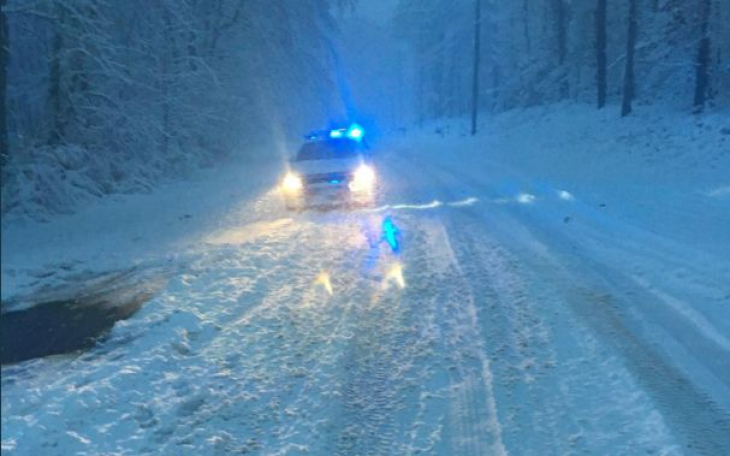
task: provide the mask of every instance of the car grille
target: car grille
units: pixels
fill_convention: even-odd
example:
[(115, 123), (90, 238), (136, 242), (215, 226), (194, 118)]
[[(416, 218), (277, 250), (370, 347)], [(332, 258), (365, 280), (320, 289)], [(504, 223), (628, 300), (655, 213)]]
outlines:
[(346, 183), (349, 179), (349, 173), (343, 172), (335, 172), (331, 173), (311, 174), (305, 176), (305, 180), (307, 184), (324, 184), (322, 183), (337, 184)]

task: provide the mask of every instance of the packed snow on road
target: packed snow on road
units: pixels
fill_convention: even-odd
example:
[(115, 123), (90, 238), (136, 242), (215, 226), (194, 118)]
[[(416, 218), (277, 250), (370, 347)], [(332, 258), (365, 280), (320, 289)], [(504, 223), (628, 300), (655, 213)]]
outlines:
[[(715, 55), (730, 56), (726, 9), (690, 18), (712, 38), (704, 64), (701, 37), (659, 5), (655, 11), (639, 2), (638, 25), (658, 35), (630, 37), (637, 6), (608, 6), (608, 27), (621, 32), (608, 38), (609, 63), (594, 60), (593, 28), (600, 27), (601, 7), (562, 3), (558, 14), (544, 2), (525, 2), (518, 7), (484, 2), (321, 2), (282, 3), (221, 1), (219, 10), (195, 4), (154, 6), (145, 20), (118, 6), (80, 1), (76, 10), (49, 3), (47, 17), (20, 1), (2, 2), (11, 55), (6, 103), (11, 121), (4, 141), (1, 346), (2, 364), (2, 454), (15, 455), (255, 454), (260, 455), (730, 455), (730, 100), (722, 92), (730, 83)], [(22, 66), (14, 54), (31, 53), (31, 28), (47, 33), (50, 51), (70, 54)], [(32, 90), (50, 104), (34, 104), (47, 123), (34, 123), (18, 102)], [(637, 55), (634, 85), (626, 112), (627, 41)], [(600, 68), (611, 89), (601, 97)], [(682, 46), (658, 39), (671, 31)], [(115, 17), (121, 36), (105, 31)], [(639, 56), (665, 63), (651, 69)], [(674, 6), (674, 14), (689, 14), (690, 6)], [(702, 66), (713, 87), (702, 87)], [(672, 63), (660, 58), (676, 48)], [(508, 34), (506, 19), (520, 26)]]

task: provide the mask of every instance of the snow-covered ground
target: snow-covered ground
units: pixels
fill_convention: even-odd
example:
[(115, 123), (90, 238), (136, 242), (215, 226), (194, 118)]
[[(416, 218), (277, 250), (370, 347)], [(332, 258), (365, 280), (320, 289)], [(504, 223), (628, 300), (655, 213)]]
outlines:
[[(283, 211), (274, 189), (280, 165), (230, 166), (154, 192), (101, 203), (46, 224), (12, 223), (2, 231), (2, 297), (16, 306), (24, 302), (13, 298), (39, 288), (68, 284), (104, 271), (164, 269), (170, 279), (166, 287), (130, 319), (117, 324), (107, 342), (84, 354), (31, 361), (2, 368), (2, 453), (23, 455), (112, 454), (315, 454), (319, 455), (414, 454), (727, 454), (730, 450), (730, 128), (727, 115), (694, 117), (641, 108), (627, 120), (585, 106), (565, 106), (508, 113), (484, 120), (483, 131), (476, 139), (464, 135), (465, 122), (454, 122), (391, 138), (377, 147), (382, 197), (376, 209), (294, 213)], [(389, 215), (401, 231), (402, 252), (395, 255), (380, 239), (380, 223)]]

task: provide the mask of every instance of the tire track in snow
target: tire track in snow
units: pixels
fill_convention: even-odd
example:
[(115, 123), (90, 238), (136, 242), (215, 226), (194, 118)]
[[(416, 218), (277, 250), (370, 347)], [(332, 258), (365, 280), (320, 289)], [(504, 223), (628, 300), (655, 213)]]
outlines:
[[(488, 235), (460, 219), (458, 225), (463, 229), (453, 234), (463, 282), (461, 286), (467, 290), (467, 299), (473, 302), (475, 318), (483, 344), (478, 350), (483, 366), (491, 366), (480, 374), (484, 382), (489, 384), (493, 403), (489, 408), (494, 410), (492, 426), (499, 426), (510, 438), (502, 444), (507, 452), (507, 441), (515, 443), (520, 452), (530, 448), (537, 452), (550, 440), (550, 448), (561, 448), (562, 442), (557, 432), (556, 417), (561, 415), (549, 413), (557, 410), (560, 394), (552, 393), (536, 384), (534, 378), (544, 375), (549, 365), (553, 364), (556, 356), (550, 345), (550, 340), (536, 311), (522, 289), (521, 280), (512, 269), (504, 252), (487, 245)], [(480, 233), (479, 241), (468, 233)]]
[[(531, 307), (527, 315), (549, 317), (549, 327), (557, 328), (560, 321), (550, 315), (563, 315), (568, 318), (569, 332), (559, 335), (561, 348), (548, 338), (544, 342), (548, 349), (541, 354), (551, 365), (558, 355), (566, 360), (557, 366), (559, 374), (553, 374), (533, 385), (523, 386), (521, 390), (529, 396), (526, 406), (534, 409), (525, 411), (520, 405), (510, 406), (516, 402), (511, 397), (510, 384), (503, 385), (498, 389), (504, 392), (496, 398), (510, 411), (501, 415), (507, 418), (503, 423), (513, 434), (516, 449), (525, 450), (525, 438), (537, 439), (534, 448), (537, 453), (545, 448), (545, 438), (535, 436), (541, 431), (552, 437), (550, 447), (561, 453), (577, 451), (617, 451), (621, 448), (632, 451), (642, 447), (649, 451), (656, 451), (657, 445), (663, 445), (665, 450), (675, 451), (674, 440), (667, 435), (661, 420), (657, 422), (652, 415), (640, 417), (634, 426), (631, 413), (653, 410), (640, 390), (612, 390), (601, 382), (600, 373), (616, 362), (596, 362), (591, 359), (591, 351), (587, 351), (593, 339), (592, 335), (583, 332), (580, 323), (564, 313), (571, 307), (565, 305), (572, 285), (566, 286), (549, 266), (553, 260), (541, 266), (539, 257), (550, 254), (546, 246), (532, 237), (530, 232), (515, 218), (508, 216), (511, 211), (516, 216), (523, 216), (521, 208), (495, 210), (494, 216), (485, 216), (474, 210), (466, 211), (468, 223), (450, 213), (446, 219), (454, 234), (471, 233), (455, 240), (456, 245), (471, 244), (472, 248), (459, 248), (460, 264), (474, 267), (474, 263), (490, 264), (490, 254), (480, 259), (472, 251), (491, 234), (476, 224), (507, 222), (510, 228), (497, 229), (495, 233), (514, 242), (509, 229), (516, 228), (525, 232), (515, 238), (521, 243), (516, 250), (522, 255), (537, 256), (538, 260), (519, 257), (527, 267), (532, 269), (536, 279), (546, 285), (546, 292), (536, 292), (532, 287), (527, 301), (519, 301), (513, 316), (525, 316), (519, 310), (520, 305)], [(473, 268), (466, 283), (476, 287), (475, 295), (489, 294), (492, 287), (492, 296), (503, 297), (497, 309), (505, 306), (505, 302), (514, 297), (510, 288), (483, 286), (486, 276)], [(455, 182), (452, 176), (445, 176), (442, 171), (434, 172), (428, 169), (421, 169), (421, 174), (429, 175), (447, 194), (445, 198), (453, 197), (448, 183), (456, 183), (455, 189), (464, 192), (463, 181)], [(636, 388), (632, 380), (619, 365), (619, 370), (614, 374), (616, 387)], [(624, 417), (618, 424), (625, 428), (620, 432), (629, 433), (630, 439), (621, 438), (619, 434), (611, 432), (615, 426), (611, 421), (614, 413)], [(535, 423), (528, 429), (515, 433), (511, 416), (521, 416), (525, 423)], [(519, 323), (506, 332), (530, 328), (529, 319), (518, 320), (506, 320)], [(493, 372), (497, 379), (504, 380), (514, 366), (508, 364), (506, 370)], [(543, 298), (551, 299), (552, 313), (537, 307)], [(498, 367), (503, 353), (489, 354)], [(487, 330), (487, 340), (498, 340), (499, 332), (492, 333)], [(500, 277), (500, 271), (492, 267), (492, 277)], [(587, 385), (594, 385), (596, 394), (592, 394)], [(586, 434), (592, 426), (597, 426), (593, 432)], [(411, 163), (411, 167), (422, 168), (416, 163)], [(496, 323), (487, 321), (486, 328)], [(577, 371), (570, 365), (581, 366)], [(542, 250), (533, 251), (542, 244)], [(602, 403), (597, 398), (608, 399)], [(645, 434), (647, 428), (654, 432)], [(609, 407), (603, 405), (613, 403), (617, 403)], [(607, 432), (599, 432), (603, 427)], [(476, 194), (481, 194), (481, 187)]]
[[(467, 434), (475, 433), (476, 414), (488, 410), (488, 422), (480, 434), (491, 432), (495, 443), (471, 446), (471, 454), (491, 454), (508, 451), (502, 437), (504, 431), (515, 436), (516, 448), (523, 452), (525, 439), (541, 426), (545, 426), (553, 448), (559, 448), (564, 440), (555, 424), (555, 417), (561, 408), (561, 400), (570, 401), (556, 392), (527, 386), (519, 390), (514, 387), (523, 381), (512, 379), (517, 366), (535, 366), (535, 371), (541, 371), (541, 362), (551, 366), (555, 362), (556, 354), (550, 347), (550, 341), (536, 310), (521, 290), (520, 279), (510, 268), (505, 253), (492, 246), (484, 246), (491, 234), (471, 219), (471, 209), (467, 209), (466, 216), (461, 215), (461, 209), (445, 210), (437, 219), (449, 250), (454, 276), (445, 282), (450, 284), (457, 296), (448, 301), (466, 303), (462, 309), (453, 312), (454, 315), (468, 315), (474, 336), (471, 343), (472, 355), (483, 367), (477, 376), (483, 383), (481, 389), (487, 405), (474, 412), (473, 408), (460, 418), (473, 424), (464, 426)], [(446, 193), (446, 198), (453, 199), (464, 196), (463, 192), (456, 196), (451, 190), (463, 190), (463, 186), (451, 189), (441, 171), (436, 172), (411, 161), (408, 166), (418, 168), (421, 179), (426, 174), (436, 185), (432, 187)], [(495, 382), (508, 383), (512, 394), (522, 396), (517, 400), (500, 396), (495, 389)], [(526, 425), (532, 433), (528, 434), (515, 429), (520, 421), (533, 423)], [(534, 451), (545, 449), (546, 436), (537, 438)], [(459, 350), (470, 342), (462, 340), (453, 344), (452, 350)], [(511, 354), (514, 359), (506, 364), (501, 360)], [(489, 321), (484, 321), (486, 311), (492, 315)], [(515, 413), (521, 414), (519, 420), (512, 419)], [(520, 406), (524, 402), (529, 403), (526, 410)], [(476, 401), (472, 397), (468, 402), (473, 405)], [(534, 353), (534, 346), (541, 349)], [(530, 401), (523, 401), (525, 394)]]
[[(669, 308), (648, 290), (639, 285), (630, 272), (624, 272), (621, 264), (612, 264), (601, 256), (595, 255), (595, 249), (609, 249), (622, 251), (626, 258), (652, 265), (658, 270), (680, 263), (686, 252), (675, 255), (661, 249), (652, 248), (653, 243), (646, 241), (643, 250), (630, 242), (624, 251), (622, 245), (615, 245), (615, 237), (601, 231), (601, 226), (596, 226), (591, 230), (583, 230), (581, 240), (585, 243), (596, 243), (591, 249), (581, 248), (565, 233), (537, 220), (538, 216), (525, 211), (523, 218), (544, 229), (532, 229), (529, 235), (550, 245), (552, 258), (544, 260), (560, 266), (552, 277), (574, 314), (591, 329), (598, 339), (618, 353), (642, 390), (653, 400), (678, 442), (683, 442), (686, 451), (692, 454), (713, 455), (726, 453), (730, 446), (730, 412), (718, 406), (709, 394), (689, 377), (690, 364), (678, 365), (667, 350), (668, 340), (679, 335), (692, 342), (687, 351), (694, 351), (700, 364), (715, 363), (710, 370), (719, 373), (719, 380), (728, 388), (727, 367), (718, 367), (716, 360), (706, 359), (708, 353), (717, 352), (717, 347), (711, 347), (704, 354), (696, 349), (709, 342), (691, 323), (676, 315), (673, 319)], [(655, 328), (683, 328), (679, 334), (671, 331), (663, 333)], [(647, 236), (639, 235), (637, 239), (647, 240)], [(701, 275), (700, 281), (705, 282), (705, 275)]]
[(447, 238), (445, 238), (446, 246), (441, 246), (449, 252), (440, 256), (449, 261), (449, 265), (439, 283), (447, 289), (443, 293), (443, 319), (442, 323), (443, 355), (452, 365), (449, 369), (450, 383), (450, 393), (453, 399), (450, 415), (450, 427), (454, 434), (451, 449), (458, 454), (473, 455), (493, 454), (502, 455), (507, 453), (502, 440), (502, 430), (497, 411), (497, 406), (493, 387), (491, 367), (483, 346), (484, 340), (478, 322), (474, 296), (469, 287), (468, 281)]
[(433, 307), (424, 308), (417, 290), (418, 286), (401, 291), (396, 289), (373, 291), (378, 289), (386, 271), (388, 259), (381, 256), (380, 263), (372, 280), (362, 279), (353, 289), (353, 319), (350, 323), (353, 333), (342, 358), (343, 402), (338, 425), (332, 438), (336, 455), (377, 455), (406, 454), (412, 450), (412, 442), (407, 443), (404, 438), (414, 426), (419, 411), (415, 403), (408, 402), (410, 391), (414, 391), (426, 374), (422, 370), (427, 364), (423, 362), (431, 338), (420, 339), (418, 329), (422, 324), (421, 318), (433, 314)]
[[(441, 239), (449, 253), (441, 256), (449, 259), (448, 278), (443, 280), (449, 291), (445, 293), (446, 335), (451, 339), (446, 343), (445, 352), (455, 354), (449, 358), (455, 364), (450, 371), (454, 403), (451, 409), (451, 426), (456, 435), (450, 450), (456, 454), (507, 454), (507, 449), (503, 440), (503, 426), (499, 412), (500, 408), (494, 387), (495, 375), (489, 355), (488, 344), (497, 344), (498, 339), (490, 333), (485, 333), (478, 317), (486, 295), (496, 302), (496, 293), (484, 289), (491, 286), (484, 282), (490, 280), (473, 268), (482, 266), (481, 259), (470, 249), (477, 243), (463, 236), (471, 228), (449, 218), (436, 217), (436, 222), (445, 236)], [(437, 174), (417, 164), (408, 165), (420, 169), (419, 176), (427, 175), (440, 184), (433, 189), (449, 190)], [(455, 212), (449, 211), (448, 216), (454, 216)]]
[(363, 296), (355, 302), (362, 308), (355, 309), (354, 316), (357, 325), (353, 328), (354, 334), (344, 356), (344, 375), (342, 417), (344, 422), (339, 423), (336, 437), (336, 455), (373, 455), (388, 454), (395, 440), (391, 413), (395, 407), (397, 399), (389, 387), (392, 361), (389, 344), (393, 338), (392, 331), (398, 317), (382, 308), (378, 309), (369, 308), (367, 296)]

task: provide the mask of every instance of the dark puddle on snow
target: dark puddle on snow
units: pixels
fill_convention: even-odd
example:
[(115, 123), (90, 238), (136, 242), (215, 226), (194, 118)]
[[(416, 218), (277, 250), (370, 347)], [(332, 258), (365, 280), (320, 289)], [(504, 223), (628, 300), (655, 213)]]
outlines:
[(85, 278), (82, 283), (41, 293), (11, 302), (3, 303), (0, 318), (0, 364), (11, 364), (41, 357), (78, 352), (92, 348), (102, 341), (117, 321), (129, 318), (157, 293), (167, 282), (165, 275), (160, 272), (129, 270), (123, 272), (100, 275)]

